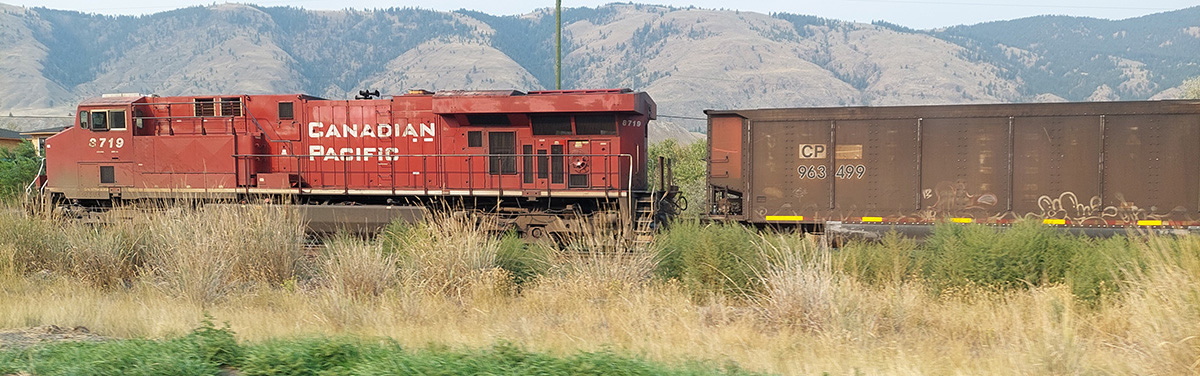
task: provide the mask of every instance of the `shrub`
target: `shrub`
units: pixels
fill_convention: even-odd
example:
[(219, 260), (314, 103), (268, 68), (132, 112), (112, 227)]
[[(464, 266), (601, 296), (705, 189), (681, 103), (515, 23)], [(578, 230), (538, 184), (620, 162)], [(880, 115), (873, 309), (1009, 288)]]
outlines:
[(904, 237), (893, 231), (886, 234), (877, 241), (851, 241), (842, 246), (833, 256), (833, 262), (837, 269), (863, 282), (875, 284), (886, 284), (897, 285), (913, 279), (921, 277), (922, 270), (929, 261), (926, 250), (920, 248), (915, 240)]
[(1076, 253), (1086, 248), (1087, 242), (1064, 232), (1031, 221), (1019, 222), (1008, 229), (999, 229), (985, 226), (945, 224), (938, 226), (927, 241), (926, 247), (931, 261), (926, 265), (926, 275), (933, 281), (949, 286), (960, 286), (970, 284), (1007, 288), (1023, 286), (1037, 286), (1064, 282)]
[(508, 272), (516, 286), (521, 286), (533, 281), (547, 272), (550, 268), (552, 255), (554, 251), (551, 247), (541, 244), (528, 244), (513, 233), (508, 232), (500, 240), (496, 257), (496, 265)]
[(702, 224), (694, 220), (684, 220), (673, 224), (667, 231), (658, 235), (657, 243), (661, 252), (655, 274), (663, 279), (677, 279), (698, 297), (714, 294), (739, 294), (753, 291), (761, 287), (757, 277), (766, 265), (767, 261), (756, 245), (757, 234), (739, 224)]
[(39, 173), (41, 162), (36, 154), (31, 142), (22, 142), (15, 148), (0, 148), (0, 198), (13, 198), (23, 194)]
[(205, 313), (201, 325), (191, 331), (184, 340), (193, 344), (197, 353), (203, 361), (221, 366), (228, 366), (238, 364), (243, 356), (243, 351), (237, 343), (233, 333), (227, 324), (220, 328), (216, 327), (212, 321), (213, 317)]

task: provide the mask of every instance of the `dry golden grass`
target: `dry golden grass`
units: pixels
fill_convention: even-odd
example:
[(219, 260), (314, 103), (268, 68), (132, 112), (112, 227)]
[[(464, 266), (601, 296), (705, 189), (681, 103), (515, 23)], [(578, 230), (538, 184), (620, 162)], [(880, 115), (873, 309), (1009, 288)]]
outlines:
[[(1124, 271), (1129, 285), (1097, 305), (1082, 304), (1066, 285), (1005, 290), (969, 287), (934, 292), (919, 281), (895, 278), (893, 283), (868, 284), (831, 266), (829, 250), (812, 241), (764, 236), (752, 244), (774, 261), (758, 274), (763, 288), (749, 296), (717, 296), (699, 300), (680, 283), (653, 279), (654, 251), (611, 248), (606, 252), (581, 252), (568, 246), (552, 250), (547, 272), (517, 290), (494, 259), (501, 242), (480, 224), (460, 218), (439, 218), (431, 224), (393, 229), (391, 242), (348, 238), (335, 239), (325, 254), (304, 263), (290, 257), (291, 223), (259, 223), (281, 231), (184, 228), (191, 215), (226, 214), (174, 213), (180, 220), (144, 230), (159, 241), (148, 243), (146, 268), (116, 287), (80, 280), (68, 269), (31, 270), (13, 262), (29, 258), (10, 238), (0, 238), (0, 328), (20, 328), (48, 324), (89, 327), (95, 333), (118, 337), (159, 337), (183, 333), (196, 326), (205, 311), (230, 324), (240, 338), (250, 340), (309, 334), (347, 334), (390, 337), (406, 346), (440, 345), (481, 347), (505, 340), (536, 350), (565, 354), (580, 350), (615, 349), (673, 363), (694, 360), (732, 362), (746, 369), (788, 374), (1197, 374), (1200, 366), (1200, 238), (1157, 238), (1137, 247), (1151, 261), (1148, 268)], [(278, 241), (286, 249), (279, 257), (247, 258), (237, 253), (269, 251), (256, 240), (242, 239), (243, 249), (225, 236), (255, 236)], [(259, 267), (291, 272), (240, 274)], [(225, 226), (242, 226), (231, 216)], [(245, 260), (283, 260), (255, 264)]]

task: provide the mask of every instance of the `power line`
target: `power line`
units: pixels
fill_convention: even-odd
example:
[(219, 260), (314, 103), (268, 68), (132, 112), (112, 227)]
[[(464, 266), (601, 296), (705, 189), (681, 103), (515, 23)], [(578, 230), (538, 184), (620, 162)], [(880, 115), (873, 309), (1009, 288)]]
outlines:
[(663, 115), (659, 114), (661, 115), (657, 115), (657, 117), (666, 118), (678, 119), (691, 120), (707, 120), (707, 118), (691, 117), (687, 116), (667, 115)]

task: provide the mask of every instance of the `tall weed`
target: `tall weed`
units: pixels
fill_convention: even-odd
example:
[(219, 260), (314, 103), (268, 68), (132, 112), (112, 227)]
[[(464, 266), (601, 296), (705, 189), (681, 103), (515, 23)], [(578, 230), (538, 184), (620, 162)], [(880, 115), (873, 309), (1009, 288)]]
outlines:
[(759, 289), (757, 277), (768, 261), (755, 245), (757, 237), (753, 231), (737, 224), (722, 223), (718, 224), (702, 224), (694, 220), (686, 220), (675, 223), (665, 232), (658, 235), (659, 262), (654, 273), (662, 279), (677, 279), (698, 297), (719, 294), (739, 295)]
[(499, 227), (490, 219), (473, 217), (462, 213), (438, 213), (427, 221), (416, 224), (392, 224), (381, 235), (385, 252), (397, 256), (403, 283), (420, 287), (429, 291), (450, 296), (459, 296), (481, 284), (493, 284), (501, 269), (497, 267), (497, 257), (502, 241), (491, 230)]
[(947, 287), (965, 286), (969, 284), (1002, 288), (1043, 285), (1064, 282), (1076, 253), (1087, 247), (1087, 242), (1055, 229), (1030, 221), (1018, 223), (1006, 230), (984, 226), (947, 224), (939, 225), (926, 243), (930, 261), (926, 266), (926, 274), (929, 280)]
[(294, 277), (303, 255), (303, 225), (294, 209), (284, 206), (271, 206), (207, 205), (200, 208), (172, 207), (150, 212), (146, 223), (151, 245), (147, 257), (147, 263), (160, 285), (179, 296), (207, 304), (223, 297), (236, 287), (258, 282), (276, 285)]
[(763, 253), (762, 258), (773, 261), (758, 275), (763, 284), (763, 291), (754, 300), (761, 315), (771, 324), (804, 328), (810, 330), (826, 329), (835, 316), (835, 299), (840, 277), (833, 267), (831, 250), (812, 240), (788, 235), (767, 235), (759, 244), (759, 251)]
[(321, 275), (330, 286), (339, 294), (354, 297), (377, 296), (396, 286), (399, 278), (398, 258), (395, 253), (385, 252), (381, 244), (352, 236), (343, 234), (326, 240), (327, 255), (321, 267)]

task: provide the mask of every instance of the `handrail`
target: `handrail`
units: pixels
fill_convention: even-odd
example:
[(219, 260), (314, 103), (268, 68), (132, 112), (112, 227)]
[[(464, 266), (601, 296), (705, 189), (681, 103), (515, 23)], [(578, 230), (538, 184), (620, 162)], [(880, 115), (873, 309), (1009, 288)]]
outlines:
[(275, 140), (270, 137), (265, 130), (257, 120), (254, 116), (252, 116), (245, 104), (245, 100), (241, 102), (242, 110), (242, 114), (250, 120), (263, 135), (266, 140), (271, 143), (288, 143), (291, 147), (293, 140)]
[[(373, 157), (388, 162), (398, 162), (400, 158), (422, 158), (421, 171), (423, 181), (429, 169), (428, 164), (428, 158), (443, 159), (447, 158), (506, 157), (518, 158), (523, 157), (550, 157), (550, 154), (480, 154), (389, 154), (385, 155), (345, 154), (316, 155), (312, 154), (281, 155), (275, 154), (233, 154), (234, 159), (249, 158), (293, 158), (298, 162), (296, 168), (300, 169), (299, 163), (305, 158), (314, 159), (318, 158), (335, 157), (344, 164), (343, 171), (344, 189), (349, 190), (349, 162), (364, 162)], [(627, 175), (625, 184), (628, 192), (633, 192), (632, 185), (634, 178), (634, 161), (633, 155), (625, 153), (617, 154), (560, 154), (565, 157), (570, 156), (617, 158), (627, 158)], [(394, 163), (389, 170), (392, 176), (392, 183), (389, 189), (395, 190), (396, 185), (395, 181), (396, 171)], [(475, 174), (472, 164), (472, 159), (467, 159), (468, 170), (466, 174)], [(468, 179), (466, 190), (475, 191), (472, 179)], [(605, 163), (605, 171), (600, 174), (610, 176), (616, 172), (607, 171), (607, 163)], [(429, 189), (427, 181), (419, 185), (427, 192)], [(320, 174), (327, 173), (321, 169), (309, 173)], [(523, 188), (524, 186), (523, 178), (517, 177)], [(362, 160), (354, 161), (355, 158), (365, 158)], [(450, 172), (440, 171), (445, 175)], [(514, 175), (521, 175), (521, 171)], [(302, 191), (304, 187), (297, 187)], [(564, 158), (564, 164), (568, 163)], [(606, 185), (605, 190), (610, 189)]]
[(39, 168), (33, 180), (25, 189), (25, 193), (27, 197), (32, 193), (33, 188), (41, 178), (44, 174), (46, 159), (45, 157), (41, 157), (40, 160)]
[[(268, 142), (277, 143), (287, 143), (291, 144), (293, 140), (278, 140), (271, 138), (264, 128), (250, 112), (245, 101), (238, 101), (241, 115), (186, 116), (175, 116), (171, 115), (171, 105), (193, 105), (198, 102), (192, 102), (167, 102), (145, 103), (132, 103), (134, 107), (141, 106), (145, 106), (149, 107), (163, 105), (167, 106), (168, 116), (134, 116), (133, 119), (163, 120), (186, 119), (228, 119), (231, 128), (228, 134), (236, 134), (235, 122), (237, 118), (250, 119), (247, 124), (252, 123)], [(173, 125), (168, 121), (168, 126), (172, 128), (171, 133), (174, 134)], [(218, 101), (217, 103), (225, 103), (225, 101)], [(202, 128), (201, 133), (206, 131)]]

